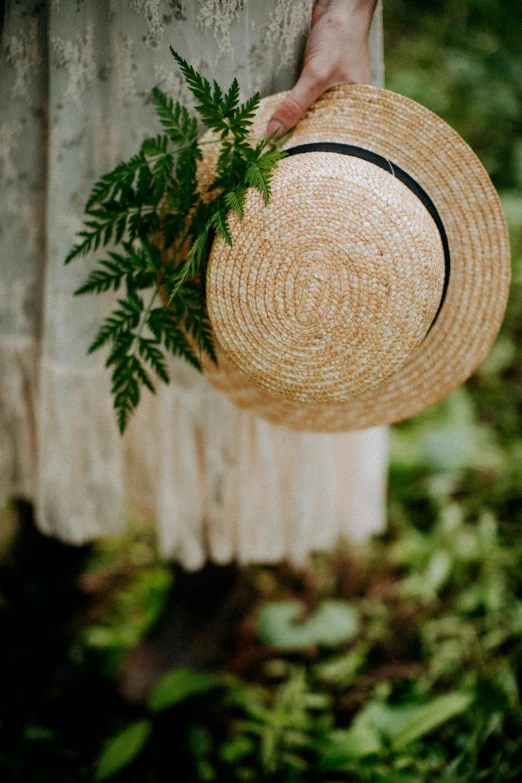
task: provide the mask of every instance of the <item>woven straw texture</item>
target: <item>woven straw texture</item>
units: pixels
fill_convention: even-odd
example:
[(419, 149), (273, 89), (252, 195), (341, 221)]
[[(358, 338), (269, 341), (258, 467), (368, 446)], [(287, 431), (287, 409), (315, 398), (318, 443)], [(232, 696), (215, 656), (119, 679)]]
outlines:
[[(333, 432), (395, 422), (411, 416), (439, 400), (467, 379), (487, 354), (500, 328), (507, 300), (510, 277), (509, 241), (499, 199), (480, 161), (457, 133), (438, 117), (414, 101), (389, 91), (364, 85), (339, 85), (328, 90), (306, 113), (283, 148), (316, 141), (333, 141), (357, 145), (374, 151), (407, 171), (433, 199), (445, 226), (451, 253), (451, 275), (444, 305), (431, 331), (425, 336), (439, 304), (444, 277), (443, 247), (435, 223), (417, 197), (398, 179), (371, 163), (332, 152), (312, 152), (281, 160), (272, 180), (272, 193), (266, 207), (260, 193), (252, 188), (247, 195), (243, 220), (231, 215), (232, 249), (218, 236), (212, 246), (207, 277), (207, 303), (218, 349), (219, 367), (207, 360), (203, 366), (211, 382), (238, 405), (270, 421), (297, 430)], [(263, 136), (268, 118), (287, 93), (281, 93), (262, 99), (250, 134), (257, 139)], [(204, 145), (204, 160), (199, 164), (198, 179), (202, 192), (212, 180), (220, 145)], [(201, 140), (212, 140), (210, 131)]]

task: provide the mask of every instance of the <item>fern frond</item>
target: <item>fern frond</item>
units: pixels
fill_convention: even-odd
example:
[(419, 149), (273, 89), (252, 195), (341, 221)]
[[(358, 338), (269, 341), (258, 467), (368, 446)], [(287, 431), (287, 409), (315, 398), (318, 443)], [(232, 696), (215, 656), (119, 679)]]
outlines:
[[(253, 145), (248, 133), (261, 98), (258, 93), (239, 105), (239, 83), (235, 78), (226, 93), (215, 79), (212, 84), (170, 48), (197, 103), (196, 110), (207, 126), (215, 131), (221, 145), (213, 181), (206, 187), (212, 197), (200, 198), (197, 179), (198, 162), (204, 158), (198, 142), (198, 119), (157, 87), (152, 90), (153, 103), (163, 132), (144, 140), (137, 154), (119, 164), (95, 183), (86, 204), (86, 221), (64, 263), (110, 244), (121, 246), (121, 250), (111, 249), (76, 291), (75, 295), (125, 290), (110, 316), (104, 320), (89, 348), (89, 353), (110, 344), (106, 366), (111, 369), (112, 393), (120, 431), (124, 431), (140, 399), (140, 390), (144, 386), (154, 393), (153, 374), (166, 383), (170, 382), (165, 353), (181, 357), (200, 372), (203, 353), (217, 364), (213, 334), (206, 306), (206, 270), (212, 241), (218, 235), (232, 245), (229, 218), (232, 213), (243, 219), (246, 194), (250, 185), (260, 190), (266, 203), (269, 197), (271, 177), (279, 159), (287, 153), (268, 148), (274, 137), (267, 137)], [(152, 308), (160, 287), (170, 292), (168, 306)], [(148, 291), (149, 299), (145, 308), (141, 291)], [(191, 244), (187, 253), (184, 244)]]
[(136, 293), (131, 293), (127, 299), (117, 299), (120, 309), (115, 310), (112, 315), (106, 318), (95, 339), (88, 349), (88, 353), (92, 353), (104, 345), (111, 340), (116, 340), (124, 330), (126, 331), (136, 328), (139, 322), (140, 316), (143, 310), (143, 300)]
[(92, 207), (106, 200), (114, 199), (117, 194), (132, 187), (135, 176), (137, 172), (144, 164), (143, 156), (140, 152), (128, 161), (120, 163), (110, 172), (102, 176), (93, 187), (86, 204), (85, 211), (89, 213)]
[(239, 84), (237, 78), (234, 79), (229, 89), (225, 95), (223, 99), (222, 105), (222, 109), (223, 115), (228, 115), (234, 111), (237, 107), (239, 102)]
[(203, 232), (196, 237), (190, 249), (185, 262), (181, 268), (176, 274), (172, 282), (173, 286), (169, 299), (169, 304), (187, 279), (196, 275), (200, 270), (206, 258), (208, 251), (207, 245), (211, 228), (209, 225)]
[(215, 81), (214, 84), (214, 94), (209, 81), (202, 76), (170, 46), (171, 52), (175, 58), (184, 76), (188, 87), (199, 103), (195, 108), (202, 118), (204, 122), (208, 127), (217, 131), (222, 131), (227, 130), (228, 124), (224, 118), (222, 105), (220, 100), (221, 90)]
[(223, 198), (224, 203), (227, 209), (236, 213), (241, 220), (243, 217), (243, 208), (246, 192), (246, 187), (237, 187), (237, 188), (225, 194)]
[(181, 320), (171, 311), (164, 308), (154, 308), (150, 313), (147, 323), (149, 328), (156, 338), (158, 343), (162, 343), (167, 351), (176, 356), (182, 357), (198, 370), (201, 370), (201, 366), (188, 341), (185, 332), (181, 326)]
[(200, 152), (198, 149), (191, 146), (184, 149), (179, 152), (176, 163), (176, 178), (178, 182), (176, 208), (181, 212), (188, 214), (192, 209), (198, 197), (197, 192), (197, 165), (198, 155), (194, 153)]
[(269, 177), (265, 171), (260, 167), (258, 162), (253, 162), (248, 168), (245, 175), (246, 183), (259, 189), (263, 196), (265, 204), (268, 202), (270, 191), (270, 184)]
[(167, 384), (169, 383), (169, 377), (166, 364), (162, 353), (153, 340), (139, 336), (138, 341), (138, 353), (149, 363), (151, 367), (161, 379)]
[(205, 286), (205, 281), (203, 275), (199, 281), (193, 280), (183, 288), (183, 292), (185, 308), (184, 321), (184, 326), (187, 331), (193, 338), (198, 346), (200, 356), (204, 351), (208, 354), (212, 361), (217, 365), (217, 357), (215, 351), (213, 334), (207, 311), (206, 311), (204, 290)]
[(211, 216), (210, 221), (211, 226), (213, 227), (217, 234), (221, 235), (230, 246), (232, 245), (232, 239), (228, 223), (226, 211), (219, 205)]
[(236, 109), (231, 120), (231, 128), (233, 133), (243, 136), (248, 132), (248, 127), (252, 125), (254, 116), (260, 102), (260, 93), (258, 91), (244, 103)]
[(112, 288), (115, 292), (119, 288), (124, 278), (129, 272), (127, 265), (121, 265), (116, 262), (107, 260), (103, 260), (99, 262), (103, 269), (94, 270), (89, 276), (84, 284), (74, 291), (74, 295), (82, 295), (88, 293), (100, 293), (108, 291)]
[(167, 97), (160, 88), (154, 87), (152, 91), (153, 99), (156, 111), (163, 127), (171, 141), (177, 145), (190, 144), (197, 138), (197, 120), (189, 115), (188, 110), (178, 102), (174, 102), (171, 98)]

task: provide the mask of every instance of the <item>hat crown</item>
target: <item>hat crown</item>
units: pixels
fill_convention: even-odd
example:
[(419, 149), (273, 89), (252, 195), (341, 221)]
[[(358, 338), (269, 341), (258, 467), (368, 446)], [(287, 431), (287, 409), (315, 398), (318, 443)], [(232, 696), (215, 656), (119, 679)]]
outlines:
[(301, 265), (297, 273), (295, 281), (295, 294), (292, 304), (295, 311), (295, 319), (304, 326), (308, 326), (315, 321), (324, 301), (329, 299), (332, 293), (332, 284), (329, 266), (320, 251), (311, 251), (308, 253), (304, 253), (301, 259)]
[(423, 204), (402, 182), (369, 162), (329, 152), (313, 152), (281, 160), (273, 176), (271, 197), (266, 206), (258, 190), (250, 189), (245, 199), (243, 220), (231, 217), (232, 248), (216, 237), (210, 256), (207, 277), (207, 304), (215, 335), (228, 357), (256, 384), (277, 397), (308, 403), (344, 401), (380, 383), (399, 369), (426, 334), (439, 305), (444, 279), (444, 255), (439, 231)]

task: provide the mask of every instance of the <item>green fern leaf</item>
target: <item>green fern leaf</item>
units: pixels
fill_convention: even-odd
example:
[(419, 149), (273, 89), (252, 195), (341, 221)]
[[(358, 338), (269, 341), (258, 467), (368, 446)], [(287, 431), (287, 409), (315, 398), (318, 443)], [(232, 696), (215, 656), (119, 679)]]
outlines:
[(210, 219), (210, 223), (217, 233), (221, 235), (230, 246), (232, 245), (232, 239), (228, 224), (226, 212), (219, 206), (212, 215)]
[(153, 340), (141, 337), (138, 340), (138, 350), (140, 355), (145, 359), (160, 378), (167, 384), (169, 383), (169, 377), (166, 364), (162, 353)]
[(270, 191), (269, 179), (266, 174), (259, 166), (257, 162), (250, 164), (245, 175), (245, 179), (247, 183), (259, 189), (263, 195), (265, 204), (268, 202)]
[(233, 117), (231, 121), (231, 126), (233, 133), (244, 136), (248, 130), (248, 126), (252, 125), (254, 116), (260, 102), (260, 93), (257, 92), (235, 110)]
[(154, 394), (156, 393), (155, 388), (144, 366), (143, 366), (136, 357), (135, 370), (137, 378), (140, 382), (144, 385)]
[(86, 204), (85, 211), (89, 213), (93, 206), (107, 200), (114, 199), (117, 194), (128, 190), (132, 185), (136, 174), (144, 163), (143, 156), (139, 153), (131, 158), (130, 160), (119, 164), (110, 172), (102, 176), (93, 187)]
[(121, 308), (114, 311), (110, 317), (106, 318), (95, 339), (88, 349), (88, 353), (92, 353), (104, 345), (111, 340), (117, 339), (120, 334), (125, 330), (137, 328), (143, 307), (143, 300), (136, 294), (134, 293), (129, 295), (126, 300), (120, 299), (117, 300)]
[(197, 135), (197, 122), (195, 118), (191, 118), (186, 108), (165, 95), (161, 89), (154, 87), (152, 91), (154, 104), (162, 125), (167, 134), (173, 143), (177, 145), (189, 144), (193, 142)]
[(228, 210), (235, 212), (241, 220), (243, 217), (243, 206), (246, 193), (246, 188), (242, 187), (239, 187), (225, 194), (224, 199), (224, 203)]
[(237, 108), (239, 101), (239, 84), (237, 78), (234, 79), (229, 89), (225, 95), (223, 99), (222, 106), (222, 111), (225, 116), (230, 114)]
[(190, 249), (186, 261), (174, 278), (172, 282), (173, 286), (170, 296), (169, 301), (170, 302), (187, 279), (197, 274), (206, 260), (207, 246), (210, 230), (210, 226), (197, 236)]
[(104, 268), (93, 271), (89, 276), (84, 284), (74, 291), (74, 295), (82, 295), (88, 293), (100, 293), (108, 291), (112, 288), (115, 292), (119, 288), (124, 278), (129, 272), (128, 268), (120, 266), (119, 264), (106, 260), (104, 260), (99, 263)]

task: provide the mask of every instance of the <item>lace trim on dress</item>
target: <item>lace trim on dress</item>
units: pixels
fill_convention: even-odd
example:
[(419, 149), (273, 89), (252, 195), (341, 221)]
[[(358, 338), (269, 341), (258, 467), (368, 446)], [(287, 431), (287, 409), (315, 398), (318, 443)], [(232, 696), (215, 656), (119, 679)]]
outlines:
[(64, 101), (71, 100), (81, 107), (81, 94), (85, 86), (95, 80), (96, 74), (96, 64), (94, 52), (94, 22), (88, 22), (86, 28), (85, 36), (77, 35), (76, 42), (55, 37), (51, 37), (51, 47), (55, 57), (55, 61), (58, 66), (66, 68), (68, 75), (68, 82), (63, 97)]
[(28, 32), (13, 36), (5, 36), (4, 43), (7, 62), (15, 68), (15, 78), (12, 89), (12, 96), (29, 99), (29, 84), (32, 77), (36, 74), (43, 63), (43, 59), (38, 42), (38, 23), (36, 19), (30, 19)]
[(12, 154), (19, 140), (19, 135), (24, 126), (24, 121), (13, 119), (0, 123), (0, 179), (6, 182), (15, 178), (17, 174), (15, 166), (12, 159)]
[(159, 40), (163, 37), (164, 32), (164, 28), (161, 22), (159, 8), (161, 0), (131, 0), (131, 8), (138, 12), (143, 10), (148, 26), (148, 33), (144, 41), (150, 45), (155, 46)]
[(214, 64), (217, 64), (221, 56), (225, 55), (234, 59), (234, 50), (231, 41), (230, 28), (233, 21), (245, 7), (245, 0), (200, 0), (200, 4), (201, 8), (196, 19), (198, 26), (208, 28), (212, 26), (214, 37), (218, 45), (218, 53)]
[(301, 39), (308, 31), (311, 23), (311, 14), (315, 0), (277, 0), (275, 8), (269, 17), (270, 21), (263, 40), (263, 46), (277, 45), (281, 56), (276, 73), (285, 67), (291, 68), (295, 67), (298, 54), (295, 50), (296, 41)]

